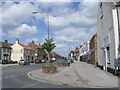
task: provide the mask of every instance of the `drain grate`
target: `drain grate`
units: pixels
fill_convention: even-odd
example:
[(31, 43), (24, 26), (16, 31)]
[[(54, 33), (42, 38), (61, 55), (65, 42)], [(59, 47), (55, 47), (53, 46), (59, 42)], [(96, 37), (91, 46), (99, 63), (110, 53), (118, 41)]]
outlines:
[(69, 84), (61, 84), (67, 86)]
[(71, 76), (69, 75), (63, 75), (66, 76)]

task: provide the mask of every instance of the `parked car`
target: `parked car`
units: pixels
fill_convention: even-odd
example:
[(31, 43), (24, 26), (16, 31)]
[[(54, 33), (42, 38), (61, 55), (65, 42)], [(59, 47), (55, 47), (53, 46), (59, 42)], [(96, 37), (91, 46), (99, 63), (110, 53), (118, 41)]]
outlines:
[(8, 60), (2, 60), (2, 64), (8, 64)]
[(45, 63), (47, 61), (44, 59), (42, 59), (42, 63)]
[(51, 59), (54, 61), (56, 61), (56, 59), (54, 58)]
[(19, 61), (19, 65), (29, 65), (31, 63), (26, 59), (22, 59)]
[(69, 60), (65, 59), (63, 60), (67, 62)]
[(42, 60), (40, 59), (36, 59), (35, 58), (34, 63), (42, 63)]
[(52, 59), (49, 60), (51, 64), (53, 61)]

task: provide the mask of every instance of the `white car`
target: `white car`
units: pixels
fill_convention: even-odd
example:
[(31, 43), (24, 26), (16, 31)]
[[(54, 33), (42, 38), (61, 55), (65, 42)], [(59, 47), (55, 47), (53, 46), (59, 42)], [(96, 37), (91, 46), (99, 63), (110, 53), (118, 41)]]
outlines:
[(44, 59), (42, 59), (42, 63), (46, 62), (46, 60)]
[(54, 61), (56, 61), (56, 59), (54, 58), (51, 59)]

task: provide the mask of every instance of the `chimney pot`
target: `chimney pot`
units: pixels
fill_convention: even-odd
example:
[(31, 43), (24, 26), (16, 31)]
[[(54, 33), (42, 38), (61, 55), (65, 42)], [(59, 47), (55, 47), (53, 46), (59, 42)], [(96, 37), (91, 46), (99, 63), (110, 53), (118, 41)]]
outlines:
[(32, 40), (33, 45), (34, 44), (34, 40)]
[(3, 41), (7, 43), (8, 43), (8, 40)]
[(19, 44), (19, 39), (17, 37), (16, 42), (16, 44)]

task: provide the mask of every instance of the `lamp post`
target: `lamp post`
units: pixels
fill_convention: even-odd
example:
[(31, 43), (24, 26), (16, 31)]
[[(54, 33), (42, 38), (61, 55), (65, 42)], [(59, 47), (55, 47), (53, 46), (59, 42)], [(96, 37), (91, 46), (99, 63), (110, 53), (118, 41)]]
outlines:
[(46, 13), (47, 15), (47, 21), (48, 27), (47, 25), (48, 31), (48, 41), (49, 39), (49, 17), (48, 12), (41, 12), (33, 11), (33, 14), (42, 13)]

